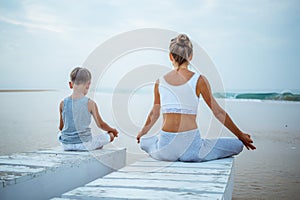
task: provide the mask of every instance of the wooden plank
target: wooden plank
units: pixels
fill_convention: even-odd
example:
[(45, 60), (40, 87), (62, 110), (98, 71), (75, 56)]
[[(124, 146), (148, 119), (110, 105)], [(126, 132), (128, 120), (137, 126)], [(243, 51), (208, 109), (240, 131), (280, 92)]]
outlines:
[(36, 167), (20, 166), (16, 166), (12, 167), (11, 165), (0, 165), (0, 173), (3, 172), (13, 172), (20, 173), (18, 172), (23, 173), (35, 173), (40, 172), (46, 169), (44, 168)]
[(24, 160), (18, 159), (1, 159), (0, 162), (0, 164), (13, 165), (31, 166), (44, 167), (54, 167), (58, 165), (58, 163), (56, 163), (45, 161)]
[(146, 157), (148, 158), (144, 158), (136, 162), (157, 162), (172, 163), (180, 163), (184, 164), (186, 163), (193, 164), (197, 164), (212, 163), (231, 163), (234, 158), (232, 157), (225, 158), (213, 160), (212, 161), (198, 162), (178, 162), (162, 161), (156, 160), (150, 157)]
[(24, 173), (8, 172), (0, 172), (1, 180), (3, 181), (2, 186), (3, 188), (9, 186), (7, 185), (12, 185), (17, 183), (19, 182), (21, 182), (32, 179), (28, 175), (30, 174), (28, 173)]
[[(70, 152), (64, 152), (47, 150), (44, 154), (43, 151), (24, 153), (15, 154), (8, 156), (0, 156), (0, 165), (2, 164), (13, 165), (30, 166), (43, 167), (52, 167), (59, 166), (66, 163), (71, 164), (79, 163), (89, 158), (93, 159), (94, 158), (100, 157), (103, 155), (114, 153), (116, 151), (109, 150), (105, 150), (86, 152), (74, 152), (76, 151)], [(74, 157), (76, 154), (76, 158)]]
[(198, 175), (201, 174), (220, 175), (228, 175), (230, 174), (230, 170), (229, 168), (225, 169), (220, 169), (194, 168), (182, 168), (162, 167), (143, 167), (127, 166), (118, 171), (123, 172), (145, 172), (149, 173), (150, 172), (162, 173), (181, 174), (194, 174)]
[[(0, 200), (13, 199), (44, 199), (60, 195), (65, 192), (94, 180), (124, 166), (126, 162), (126, 149), (108, 150), (98, 150), (90, 152), (62, 152), (56, 149), (50, 150), (52, 149), (35, 152), (20, 153), (7, 156), (0, 156)], [(35, 190), (42, 185), (47, 185), (47, 190), (42, 187), (41, 190)]]
[(30, 174), (38, 174), (45, 171), (45, 168), (34, 168), (26, 166), (18, 166), (4, 165), (0, 165), (0, 176), (3, 183), (2, 184), (3, 188), (4, 187), (11, 184), (15, 184), (18, 182), (27, 180), (31, 179)]
[(4, 187), (4, 185), (5, 181), (0, 179), (0, 188), (3, 187)]
[(106, 176), (103, 178), (108, 178), (112, 179), (114, 178), (133, 179), (154, 180), (165, 180), (186, 181), (190, 181), (191, 183), (196, 182), (196, 183), (201, 182), (213, 182), (226, 183), (228, 180), (228, 175), (204, 175), (200, 174), (196, 175), (192, 174), (184, 174), (184, 176), (181, 174), (163, 173), (165, 174), (159, 173), (150, 173), (138, 172), (124, 173), (117, 171)]
[(119, 178), (121, 179), (98, 179), (86, 185), (88, 187), (99, 187), (104, 188), (108, 187), (117, 188), (128, 188), (147, 189), (167, 191), (177, 191), (179, 187), (181, 191), (191, 192), (198, 193), (223, 193), (226, 185), (223, 183), (208, 182), (204, 184), (191, 184), (191, 182), (187, 181), (183, 181), (161, 180), (150, 180), (134, 179), (136, 180), (125, 179)]
[(65, 151), (61, 149), (47, 150), (40, 150), (36, 152), (32, 152), (34, 153), (47, 154), (54, 154), (71, 155), (80, 155), (78, 156), (87, 155), (85, 156), (94, 155), (101, 155), (109, 153), (113, 153), (116, 150), (122, 150), (121, 148), (119, 149), (114, 149), (114, 150), (110, 149), (104, 149), (92, 151)]
[(232, 199), (232, 195), (234, 187), (234, 175), (235, 171), (234, 164), (235, 162), (233, 158), (232, 161), (232, 165), (231, 172), (229, 176), (229, 178), (227, 182), (225, 191), (223, 195), (223, 197), (222, 199), (228, 200), (226, 199)]
[(198, 168), (217, 169), (222, 169), (226, 168), (231, 167), (232, 164), (230, 163), (207, 163), (207, 162), (202, 164), (200, 163), (189, 163), (175, 162), (171, 163), (161, 162), (137, 162), (133, 164), (130, 166), (135, 167), (162, 167), (181, 168)]
[[(21, 153), (19, 154), (14, 154), (10, 156), (0, 156), (0, 164), (19, 165), (26, 166), (47, 167), (55, 167), (55, 166), (74, 161), (78, 161), (79, 157), (76, 159), (74, 159), (74, 156), (70, 155), (43, 154), (33, 153)], [(87, 156), (81, 156), (82, 160), (83, 159)]]
[(0, 160), (5, 159), (22, 159), (27, 160), (29, 159), (35, 161), (41, 161), (46, 160), (48, 161), (61, 163), (63, 161), (67, 159), (69, 160), (73, 160), (80, 159), (80, 157), (85, 158), (88, 156), (90, 156), (90, 154), (86, 152), (82, 152), (82, 154), (78, 153), (78, 157), (74, 159), (74, 153), (73, 155), (69, 154), (58, 154), (55, 152), (53, 152), (53, 154), (42, 153), (38, 152), (29, 152), (25, 153), (22, 153), (14, 154), (7, 156), (0, 156)]
[(45, 154), (49, 154), (64, 155), (75, 155), (73, 156), (80, 155), (78, 156), (87, 155), (85, 156), (90, 155), (90, 152), (86, 151), (60, 151), (44, 150), (40, 150), (42, 151), (38, 151), (34, 153)]
[[(0, 156), (0, 166), (7, 166), (6, 169), (10, 168), (6, 172), (3, 168), (1, 172), (0, 171), (0, 176), (3, 181), (4, 179), (3, 187), (10, 185), (15, 184), (35, 178), (39, 177), (41, 175), (45, 174), (46, 170), (52, 168), (52, 172), (54, 168), (58, 168), (62, 169), (66, 167), (80, 163), (85, 159), (87, 159), (87, 156), (83, 156), (74, 158), (74, 156), (70, 155), (57, 155), (30, 153), (24, 153), (14, 154), (7, 156)], [(33, 170), (25, 172), (18, 171), (22, 168), (25, 169), (26, 167)], [(39, 168), (39, 171), (34, 171), (34, 168)]]
[(210, 193), (203, 193), (189, 192), (183, 191), (179, 188), (175, 191), (164, 191), (153, 189), (129, 188), (111, 188), (105, 187), (107, 188), (89, 187), (79, 187), (62, 195), (63, 198), (69, 198), (89, 200), (108, 199), (124, 199), (155, 200), (159, 200), (163, 199), (168, 200), (168, 199), (172, 200), (176, 199), (177, 200), (187, 200), (185, 199), (194, 200), (207, 200), (211, 199), (215, 200), (220, 198), (220, 194)]
[(231, 199), (233, 187), (233, 158), (222, 159), (208, 162), (197, 163), (169, 162), (157, 161), (150, 158), (147, 158), (125, 167), (102, 178), (89, 183), (83, 187), (77, 188), (62, 195), (65, 198), (69, 198), (89, 200), (100, 199), (186, 199)]

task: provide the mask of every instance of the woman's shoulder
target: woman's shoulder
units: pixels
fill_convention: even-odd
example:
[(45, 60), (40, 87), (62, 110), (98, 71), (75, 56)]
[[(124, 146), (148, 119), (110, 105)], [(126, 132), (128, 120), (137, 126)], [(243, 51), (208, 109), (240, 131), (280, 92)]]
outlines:
[(205, 75), (199, 75), (199, 77), (197, 81), (196, 88), (197, 86), (197, 92), (199, 89), (199, 91), (203, 88), (210, 88), (210, 84), (208, 80)]
[(193, 77), (197, 79), (201, 79), (200, 78), (202, 75), (198, 72), (193, 72)]
[(164, 81), (166, 79), (164, 78), (168, 76), (172, 73), (172, 69), (171, 71), (169, 71), (157, 77), (156, 82), (155, 80), (155, 84), (158, 84)]
[(200, 83), (204, 84), (208, 83), (208, 80), (205, 75), (199, 74), (198, 77), (199, 75), (198, 79), (198, 83)]

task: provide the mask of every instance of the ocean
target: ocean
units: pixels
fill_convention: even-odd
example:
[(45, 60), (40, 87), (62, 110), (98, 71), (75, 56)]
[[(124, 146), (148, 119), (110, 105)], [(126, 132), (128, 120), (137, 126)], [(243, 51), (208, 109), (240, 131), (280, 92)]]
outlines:
[[(229, 98), (218, 98), (219, 102), (225, 109), (240, 128), (251, 135), (258, 150), (252, 151), (244, 150), (240, 155), (236, 156), (235, 181), (233, 199), (298, 199), (300, 183), (300, 122), (300, 102), (296, 100), (269, 99), (263, 98), (237, 98), (236, 94)], [(56, 134), (58, 130), (59, 114), (58, 109), (59, 103), (65, 96), (69, 95), (71, 91), (38, 91), (36, 92), (1, 92), (0, 117), (0, 154), (4, 155), (19, 152), (30, 151), (59, 145), (56, 139)], [(113, 95), (109, 93), (96, 93), (92, 98), (97, 102), (102, 118), (120, 131), (120, 136), (106, 148), (127, 147), (128, 163), (131, 163), (145, 155), (136, 143), (135, 137), (139, 129), (145, 121), (152, 104), (152, 94), (144, 93), (126, 94), (126, 92)], [(197, 120), (202, 137), (234, 136), (214, 118), (206, 105), (200, 99), (199, 114)], [(149, 133), (149, 135), (157, 133), (161, 125), (161, 117)], [(95, 123), (92, 127), (94, 132), (102, 132), (95, 128)]]

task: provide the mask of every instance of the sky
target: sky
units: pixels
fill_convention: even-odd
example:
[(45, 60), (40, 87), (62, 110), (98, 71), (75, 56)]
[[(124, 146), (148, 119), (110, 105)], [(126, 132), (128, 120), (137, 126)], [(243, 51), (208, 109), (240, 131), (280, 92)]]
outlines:
[(91, 52), (97, 47), (112, 37), (127, 31), (144, 28), (159, 28), (187, 34), (205, 50), (214, 63), (221, 77), (226, 90), (253, 91), (269, 91), (300, 90), (300, 3), (296, 0), (232, 0), (228, 1), (216, 0), (192, 0), (188, 1), (172, 0), (145, 1), (135, 0), (90, 0), (86, 1), (74, 0), (45, 0), (41, 1), (29, 0), (0, 0), (0, 68), (1, 72), (0, 89), (66, 89), (70, 71), (75, 66), (82, 65)]

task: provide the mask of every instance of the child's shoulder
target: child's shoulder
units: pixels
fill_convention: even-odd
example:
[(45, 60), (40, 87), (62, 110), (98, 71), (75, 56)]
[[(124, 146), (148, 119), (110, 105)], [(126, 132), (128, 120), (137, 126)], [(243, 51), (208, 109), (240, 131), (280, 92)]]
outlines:
[(95, 101), (93, 99), (89, 98), (88, 99), (88, 103), (95, 103)]
[(72, 98), (69, 96), (67, 96), (65, 97), (60, 101), (63, 102), (64, 102)]
[(69, 97), (71, 96), (68, 96), (64, 98), (60, 101), (59, 105), (60, 109), (62, 109), (64, 105), (65, 101), (66, 101), (71, 98)]
[(89, 98), (88, 99), (88, 105), (89, 107), (93, 107), (97, 104), (96, 103), (93, 99)]
[(91, 112), (96, 109), (97, 109), (97, 105), (94, 100), (93, 100), (89, 98), (88, 101), (88, 108), (89, 112)]
[(60, 102), (60, 106), (62, 104), (63, 105), (65, 101), (67, 101), (70, 97), (71, 96), (66, 96), (68, 97), (64, 97)]
[(64, 100), (61, 100), (59, 105), (59, 109), (61, 112), (64, 106)]

